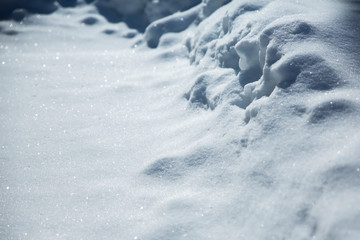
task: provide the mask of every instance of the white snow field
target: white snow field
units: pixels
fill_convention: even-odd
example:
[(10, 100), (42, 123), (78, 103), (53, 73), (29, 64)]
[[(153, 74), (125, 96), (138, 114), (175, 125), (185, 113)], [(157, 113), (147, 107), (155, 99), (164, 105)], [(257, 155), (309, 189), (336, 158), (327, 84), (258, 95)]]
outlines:
[(21, 23), (9, 19), (0, 23), (0, 239), (32, 239), (37, 240), (60, 239), (109, 239), (176, 240), (180, 239), (283, 240), (360, 240), (360, 50), (358, 14), (352, 12), (352, 7), (336, 1), (244, 0), (223, 1), (205, 0), (199, 5), (152, 22), (143, 34), (129, 28), (123, 23), (108, 23), (92, 5), (79, 4), (76, 8), (61, 8), (49, 15), (28, 15)]

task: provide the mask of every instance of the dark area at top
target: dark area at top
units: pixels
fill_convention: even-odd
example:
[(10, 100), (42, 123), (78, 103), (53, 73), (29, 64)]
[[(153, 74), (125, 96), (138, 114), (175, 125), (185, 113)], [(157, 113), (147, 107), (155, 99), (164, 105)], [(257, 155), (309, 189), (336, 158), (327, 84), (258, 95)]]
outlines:
[[(132, 13), (120, 13), (109, 0), (0, 0), (0, 20), (7, 20), (11, 19), (17, 21), (21, 21), (29, 14), (37, 13), (44, 14), (49, 14), (57, 10), (59, 6), (62, 7), (74, 7), (81, 3), (94, 4), (97, 8), (99, 13), (105, 17), (108, 21), (113, 23), (124, 22), (131, 28), (137, 29), (139, 32), (143, 32), (150, 23), (155, 20), (146, 14), (146, 9), (144, 8)], [(181, 0), (178, 5), (173, 6), (173, 8), (159, 7), (158, 18), (170, 15), (177, 11), (182, 11), (190, 8), (200, 3), (202, 0), (191, 0), (186, 4), (182, 4)], [(164, 0), (159, 2), (160, 4), (168, 2)], [(147, 0), (148, 2), (152, 2), (152, 0)]]

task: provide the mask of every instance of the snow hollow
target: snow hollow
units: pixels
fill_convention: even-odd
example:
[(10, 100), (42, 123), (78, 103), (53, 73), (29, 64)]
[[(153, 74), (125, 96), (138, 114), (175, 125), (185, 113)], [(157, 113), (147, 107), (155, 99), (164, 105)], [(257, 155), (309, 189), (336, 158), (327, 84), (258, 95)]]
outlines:
[(198, 239), (350, 240), (360, 240), (360, 53), (359, 6), (353, 1), (232, 0), (178, 1), (174, 0), (48, 1), (25, 2), (0, 0), (0, 68), (0, 239), (126, 239), (159, 240)]

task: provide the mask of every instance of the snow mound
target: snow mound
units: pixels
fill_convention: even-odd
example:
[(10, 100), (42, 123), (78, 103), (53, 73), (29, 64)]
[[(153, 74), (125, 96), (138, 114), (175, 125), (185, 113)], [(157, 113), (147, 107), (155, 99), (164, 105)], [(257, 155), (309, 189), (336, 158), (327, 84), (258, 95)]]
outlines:
[[(334, 1), (248, 0), (227, 1), (205, 0), (191, 8), (154, 21), (143, 34), (128, 28), (124, 22), (113, 24), (97, 13), (95, 6), (82, 4), (75, 8), (62, 8), (50, 15), (30, 15), (20, 22), (11, 20), (0, 22), (0, 110), (0, 165), (0, 239), (170, 239), (290, 239), (294, 240), (315, 239), (360, 239), (360, 179), (360, 124), (359, 37), (357, 15), (342, 13), (342, 8)], [(165, 4), (165, 1), (134, 1), (130, 5), (116, 7), (129, 21), (139, 15), (143, 27), (150, 21), (145, 12), (147, 4)], [(110, 3), (127, 3), (119, 0)]]
[[(163, 45), (173, 33), (180, 32), (179, 36), (188, 36), (183, 43), (187, 49), (190, 61), (196, 70), (192, 82), (183, 94), (191, 110), (210, 117), (208, 132), (191, 141), (213, 147), (213, 153), (207, 155), (197, 149), (188, 150), (185, 154), (176, 154), (154, 159), (141, 173), (161, 184), (175, 184), (186, 193), (186, 186), (197, 186), (208, 194), (201, 186), (210, 185), (227, 201), (222, 203), (215, 194), (211, 194), (209, 206), (219, 209), (217, 213), (207, 215), (207, 223), (193, 230), (191, 223), (200, 221), (195, 217), (188, 220), (184, 216), (177, 225), (170, 224), (180, 219), (169, 217), (145, 237), (178, 239), (185, 235), (191, 238), (210, 239), (238, 239), (242, 238), (269, 239), (357, 239), (360, 235), (358, 227), (360, 212), (352, 210), (360, 196), (356, 185), (359, 179), (358, 138), (351, 134), (353, 128), (359, 129), (356, 122), (360, 119), (358, 68), (353, 64), (358, 55), (353, 52), (357, 45), (358, 33), (352, 30), (356, 24), (348, 19), (337, 2), (323, 3), (279, 1), (249, 1), (243, 0), (216, 6), (208, 15), (204, 15), (204, 4), (153, 22), (145, 31), (144, 38), (149, 47), (162, 51), (169, 46)], [(228, 220), (226, 227), (209, 229), (208, 225), (219, 221)], [(161, 207), (164, 212), (173, 211), (166, 207), (175, 204), (170, 196)], [(232, 234), (227, 235), (222, 228), (233, 229)], [(187, 201), (195, 202), (198, 197), (188, 196)], [(228, 192), (235, 188), (240, 193), (234, 194)], [(352, 47), (346, 46), (343, 42), (351, 42)], [(181, 212), (173, 212), (177, 216), (183, 216)], [(202, 198), (202, 204), (206, 206), (207, 201)], [(352, 195), (351, 199), (345, 199), (347, 194)], [(191, 208), (182, 210), (189, 213)]]
[(145, 35), (145, 39), (148, 46), (152, 48), (156, 48), (162, 35), (166, 33), (173, 32), (180, 32), (186, 29), (193, 23), (198, 23), (202, 20), (210, 15), (217, 9), (223, 5), (229, 2), (228, 0), (220, 0), (222, 1), (214, 0), (203, 0), (202, 4), (200, 4), (193, 8), (183, 12), (179, 12), (159, 20), (155, 21), (146, 28)]
[[(213, 89), (220, 84), (220, 80), (208, 79), (196, 80), (186, 98), (192, 102), (212, 103), (221, 101), (230, 102), (244, 109), (255, 100), (270, 96), (275, 89), (279, 88), (294, 92), (301, 92), (309, 90), (320, 91), (326, 91), (344, 86), (345, 81), (339, 78), (337, 68), (332, 62), (332, 57), (324, 49), (324, 40), (328, 31), (327, 18), (314, 18), (315, 13), (310, 11), (306, 6), (274, 1), (264, 1), (255, 4), (244, 1), (234, 1), (225, 6), (201, 22), (195, 31), (194, 36), (187, 39), (186, 43), (189, 53), (191, 63), (210, 70), (216, 67), (233, 69), (235, 76), (227, 77), (228, 85), (231, 89), (222, 89), (217, 94), (211, 93), (208, 89)], [(167, 26), (171, 26), (171, 22), (182, 17), (174, 15), (153, 24), (146, 31), (145, 38), (150, 46), (155, 46), (162, 33), (167, 31)], [(237, 100), (225, 92), (235, 91), (239, 92)], [(239, 85), (234, 89), (234, 77)], [(199, 9), (191, 9), (195, 11), (199, 12)]]

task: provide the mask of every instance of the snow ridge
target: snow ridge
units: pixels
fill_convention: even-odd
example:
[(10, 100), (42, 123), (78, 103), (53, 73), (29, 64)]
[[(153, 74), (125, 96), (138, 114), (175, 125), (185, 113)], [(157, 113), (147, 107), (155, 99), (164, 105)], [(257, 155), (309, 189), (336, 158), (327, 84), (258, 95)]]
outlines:
[[(197, 174), (206, 179), (216, 179), (219, 174), (233, 179), (241, 173), (245, 175), (241, 178), (252, 186), (239, 187), (242, 194), (262, 195), (265, 190), (274, 201), (257, 198), (262, 207), (244, 205), (237, 208), (239, 201), (250, 201), (250, 196), (235, 198), (228, 208), (221, 206), (230, 212), (236, 209), (238, 220), (243, 223), (239, 235), (226, 237), (233, 239), (243, 238), (266, 239), (270, 236), (274, 239), (356, 239), (360, 234), (356, 226), (360, 219), (359, 212), (349, 214), (353, 201), (349, 200), (349, 206), (342, 206), (340, 198), (347, 193), (340, 191), (333, 197), (333, 188), (339, 185), (352, 190), (359, 177), (359, 163), (354, 152), (349, 155), (336, 157), (329, 155), (329, 146), (345, 146), (350, 133), (345, 128), (352, 128), (360, 116), (360, 104), (357, 96), (358, 82), (355, 68), (347, 66), (354, 53), (346, 52), (340, 47), (345, 40), (335, 29), (342, 28), (348, 33), (353, 29), (352, 24), (347, 25), (344, 14), (334, 11), (338, 3), (324, 3), (314, 4), (306, 1), (295, 4), (289, 1), (258, 1), (254, 3), (246, 0), (231, 2), (217, 8), (210, 14), (202, 18), (203, 9), (206, 3), (184, 12), (156, 21), (146, 29), (144, 38), (149, 47), (162, 49), (162, 37), (166, 38), (166, 33), (188, 30), (188, 37), (184, 43), (188, 51), (190, 62), (198, 72), (191, 85), (183, 95), (192, 110), (211, 110), (217, 116), (220, 132), (226, 131), (216, 137), (225, 138), (223, 148), (230, 149), (233, 143), (236, 147), (234, 163), (226, 162), (225, 171), (217, 172), (227, 155), (217, 147), (209, 143), (215, 150), (213, 155), (204, 157), (197, 148), (184, 156), (157, 159), (143, 173), (164, 182), (187, 178)], [(237, 107), (240, 114), (235, 115), (242, 120), (235, 128), (226, 117), (233, 112), (233, 107)], [(258, 222), (257, 214), (266, 218), (266, 212), (272, 216), (272, 221), (261, 219), (267, 227), (261, 230), (253, 228)], [(283, 188), (287, 199), (295, 208), (275, 202)], [(273, 212), (274, 204), (286, 206), (287, 213)], [(323, 148), (324, 134), (335, 142)], [(220, 183), (218, 188), (234, 187), (233, 182)], [(230, 128), (238, 137), (226, 137)], [(352, 44), (356, 45), (356, 32), (352, 32)], [(324, 213), (331, 205), (335, 209), (331, 214)], [(193, 232), (191, 227), (184, 225), (185, 232)], [(211, 236), (225, 237), (214, 230)], [(334, 202), (322, 207), (329, 197)], [(353, 199), (360, 199), (357, 189)], [(244, 221), (243, 215), (253, 216)], [(334, 136), (340, 132), (343, 139)], [(350, 142), (359, 142), (355, 136)], [(207, 180), (217, 185), (217, 180)], [(324, 164), (327, 160), (331, 162), (330, 166)], [(336, 214), (341, 214), (341, 219), (336, 218)], [(173, 239), (179, 239), (178, 235), (173, 235)], [(204, 170), (205, 166), (214, 171)], [(182, 26), (174, 29), (172, 25)], [(237, 169), (233, 174), (233, 167)]]
[[(276, 87), (293, 91), (304, 91), (308, 89), (322, 91), (330, 90), (336, 87), (340, 87), (345, 83), (339, 79), (335, 70), (327, 60), (325, 55), (313, 46), (317, 45), (321, 46), (321, 42), (324, 36), (318, 27), (321, 23), (307, 20), (309, 15), (298, 12), (298, 8), (291, 6), (286, 9), (287, 15), (273, 21), (268, 18), (261, 20), (261, 15), (268, 14), (278, 16), (277, 4), (272, 3), (261, 6), (239, 2), (229, 4), (224, 17), (218, 17), (224, 13), (215, 14), (199, 26), (199, 30), (194, 37), (187, 40), (187, 44), (192, 64), (200, 64), (201, 60), (206, 66), (215, 61), (219, 67), (228, 68), (233, 68), (240, 84), (239, 89), (239, 99), (232, 99), (233, 103), (244, 109), (252, 102), (264, 96), (270, 96)], [(206, 91), (204, 87), (206, 80), (198, 80), (186, 95), (190, 102), (206, 102), (215, 107), (221, 94), (220, 92), (212, 99), (204, 97)], [(202, 94), (192, 93), (194, 89), (202, 89)], [(231, 29), (237, 22), (242, 24), (235, 29)], [(200, 96), (198, 100), (194, 95)], [(237, 9), (235, 12), (230, 9)]]
[[(292, 239), (359, 240), (360, 164), (360, 124), (359, 36), (357, 18), (335, 1), (248, 0), (158, 1), (103, 0), (96, 3), (108, 4), (124, 22), (116, 24), (107, 22), (97, 11), (94, 5), (78, 4), (77, 8), (60, 8), (51, 15), (29, 15), (22, 19), (0, 22), (0, 110), (0, 165), (0, 239), (169, 239)], [(146, 6), (176, 6), (188, 4), (189, 9), (166, 16), (154, 14), (154, 21), (150, 23)], [(144, 34), (128, 28), (126, 23), (140, 15)], [(124, 7), (125, 1), (134, 3)]]

